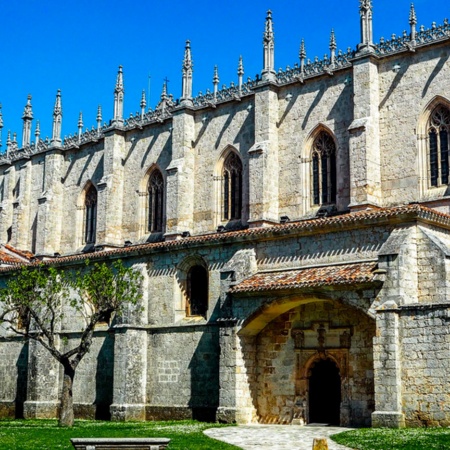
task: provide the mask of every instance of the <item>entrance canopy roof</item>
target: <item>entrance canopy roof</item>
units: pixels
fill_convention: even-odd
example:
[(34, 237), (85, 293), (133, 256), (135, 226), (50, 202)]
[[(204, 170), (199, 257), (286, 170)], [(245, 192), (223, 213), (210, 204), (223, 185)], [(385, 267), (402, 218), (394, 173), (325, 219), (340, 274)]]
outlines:
[(257, 273), (231, 288), (230, 293), (236, 294), (243, 293), (274, 291), (290, 289), (296, 289), (326, 286), (349, 285), (356, 285), (369, 283), (375, 281), (377, 262), (373, 261), (371, 262), (351, 263), (347, 264), (293, 269), (286, 269), (278, 271), (262, 272)]

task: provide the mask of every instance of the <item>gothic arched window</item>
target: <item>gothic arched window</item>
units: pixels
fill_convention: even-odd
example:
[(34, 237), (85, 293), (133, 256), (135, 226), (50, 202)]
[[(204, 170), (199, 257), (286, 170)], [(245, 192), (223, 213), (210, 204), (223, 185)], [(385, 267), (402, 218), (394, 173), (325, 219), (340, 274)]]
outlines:
[(206, 268), (201, 265), (196, 265), (191, 267), (187, 275), (187, 293), (186, 316), (202, 316), (206, 318), (206, 315), (208, 307), (208, 273)]
[(450, 122), (450, 110), (444, 106), (438, 106), (431, 115), (428, 132), (429, 142), (429, 173), (431, 186), (449, 185), (449, 144)]
[(154, 169), (150, 176), (148, 184), (148, 231), (153, 232), (159, 232), (163, 231), (163, 212), (164, 190), (164, 181), (160, 170)]
[(92, 184), (87, 191), (85, 197), (85, 244), (95, 243), (96, 237), (96, 231), (97, 209), (97, 190)]
[(231, 152), (226, 159), (224, 163), (222, 178), (223, 178), (223, 219), (226, 220), (240, 219), (242, 212), (242, 163), (237, 153)]
[(312, 178), (313, 204), (317, 205), (324, 204), (335, 203), (336, 199), (336, 149), (334, 139), (327, 133), (323, 131), (314, 140), (312, 152)]

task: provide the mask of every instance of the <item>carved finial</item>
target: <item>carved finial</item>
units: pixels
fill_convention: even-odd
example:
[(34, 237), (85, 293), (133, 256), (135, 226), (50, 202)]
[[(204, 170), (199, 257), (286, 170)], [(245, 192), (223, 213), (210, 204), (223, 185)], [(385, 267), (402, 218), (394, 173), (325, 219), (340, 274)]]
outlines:
[(372, 8), (372, 0), (360, 0), (360, 13), (362, 14), (367, 11), (370, 10), (371, 12)]
[(168, 96), (167, 95), (167, 80), (164, 80), (161, 95), (161, 101), (163, 100), (167, 100)]
[(32, 107), (31, 102), (32, 97), (33, 96), (29, 95), (27, 97), (27, 102), (24, 109), (24, 113), (23, 114), (22, 119), (32, 119), (33, 117)]
[(115, 92), (124, 92), (123, 73), (123, 66), (119, 65), (118, 70), (117, 78), (116, 81)]
[(141, 113), (141, 120), (143, 120), (145, 114), (146, 102), (146, 94), (145, 89), (143, 89), (140, 103)]
[(40, 124), (39, 120), (36, 121), (35, 138), (35, 147), (37, 150), (39, 142), (40, 138)]
[(240, 56), (239, 61), (237, 75), (238, 73), (238, 86), (239, 94), (241, 94), (243, 81), (244, 69), (243, 64), (243, 60), (242, 56)]
[(156, 108), (157, 111), (162, 111), (163, 113), (166, 111), (167, 107), (171, 107), (174, 103), (173, 102), (172, 95), (169, 96), (167, 93), (167, 81), (168, 83), (167, 77), (164, 81), (161, 95), (160, 100)]
[(120, 64), (118, 71), (115, 88), (114, 93), (114, 112), (113, 125), (123, 125), (123, 114), (124, 92), (124, 87), (122, 66)]
[(186, 42), (182, 70), (182, 89), (181, 104), (183, 105), (192, 106), (192, 83), (193, 63), (191, 53), (190, 41), (188, 39)]
[(102, 116), (102, 109), (101, 105), (98, 105), (96, 120), (97, 124), (97, 135), (99, 136), (101, 132)]
[(331, 30), (330, 41), (330, 50), (332, 50), (332, 51), (337, 49), (337, 46), (335, 36), (334, 29)]
[(80, 143), (81, 139), (82, 132), (83, 126), (83, 116), (81, 110), (79, 114), (78, 125), (78, 143)]
[(332, 28), (330, 38), (330, 63), (333, 67), (334, 66), (335, 62), (336, 51), (337, 47), (334, 30)]
[(54, 108), (53, 117), (53, 126), (51, 144), (54, 146), (59, 146), (62, 142), (61, 138), (62, 116), (61, 94), (61, 90), (58, 89)]
[(409, 21), (410, 27), (410, 38), (412, 42), (415, 42), (416, 34), (417, 17), (416, 14), (414, 5), (412, 2), (410, 9)]
[(373, 43), (373, 37), (372, 14), (372, 0), (360, 0), (361, 31), (361, 42), (358, 46), (358, 50), (364, 49), (370, 52), (372, 51)]
[(33, 119), (33, 115), (31, 101), (31, 95), (28, 95), (22, 118), (23, 120), (22, 147), (26, 147), (30, 145), (31, 139), (31, 124)]
[(262, 79), (268, 81), (275, 81), (276, 73), (274, 67), (274, 37), (272, 17), (272, 12), (269, 10), (266, 17), (265, 30), (263, 35), (264, 57), (263, 64)]
[(417, 23), (417, 18), (414, 5), (415, 4), (411, 3), (410, 10), (409, 21), (410, 25), (416, 25)]
[(300, 71), (302, 75), (304, 72), (304, 66), (306, 58), (306, 51), (304, 39), (302, 39), (301, 42), (299, 54), (300, 62)]
[(6, 145), (6, 149), (7, 155), (8, 153), (11, 148), (11, 134), (10, 130), (8, 130), (7, 137)]

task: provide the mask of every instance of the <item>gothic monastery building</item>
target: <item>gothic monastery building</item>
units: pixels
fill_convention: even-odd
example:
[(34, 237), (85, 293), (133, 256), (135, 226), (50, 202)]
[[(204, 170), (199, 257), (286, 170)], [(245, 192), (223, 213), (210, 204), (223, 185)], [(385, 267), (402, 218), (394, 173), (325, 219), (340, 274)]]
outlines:
[[(164, 86), (158, 107), (149, 111), (143, 95), (140, 114), (123, 119), (124, 89), (122, 67), (118, 71), (112, 120), (105, 126), (99, 108), (97, 126), (85, 133), (81, 116), (77, 134), (61, 139), (61, 93), (57, 92), (51, 140), (40, 140), (37, 126), (32, 143), (32, 106), (30, 97), (24, 109), (22, 143), (8, 133), (5, 153), (0, 155), (0, 260), (2, 277), (19, 264), (53, 264), (73, 271), (86, 260), (109, 261), (119, 258), (142, 272), (142, 307), (96, 329), (93, 347), (78, 368), (73, 388), (76, 416), (132, 420), (191, 418), (243, 423), (327, 423), (357, 426), (450, 426), (450, 23), (418, 28), (415, 11), (411, 6), (408, 33), (373, 43), (371, 0), (360, 0), (361, 40), (354, 50), (339, 52), (332, 33), (329, 54), (323, 59), (309, 60), (302, 42), (298, 63), (278, 72), (274, 70), (274, 36), (271, 11), (267, 13), (263, 38), (264, 55), (261, 75), (244, 81), (242, 60), (238, 68), (238, 83), (220, 89), (216, 70), (211, 91), (193, 97), (191, 46), (186, 42), (181, 99), (175, 100)], [(63, 374), (59, 366), (39, 344), (4, 332), (0, 338), (0, 416), (56, 417)], [(80, 328), (74, 315), (61, 323), (61, 347), (79, 337)]]

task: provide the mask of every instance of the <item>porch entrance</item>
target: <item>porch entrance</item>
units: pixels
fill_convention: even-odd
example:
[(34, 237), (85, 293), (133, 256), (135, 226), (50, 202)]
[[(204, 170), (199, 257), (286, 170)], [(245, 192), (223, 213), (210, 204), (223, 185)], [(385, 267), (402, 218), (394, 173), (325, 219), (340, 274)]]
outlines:
[(335, 363), (329, 358), (324, 360), (318, 360), (311, 369), (309, 380), (309, 423), (319, 423), (333, 425), (340, 425), (341, 382), (339, 370)]

